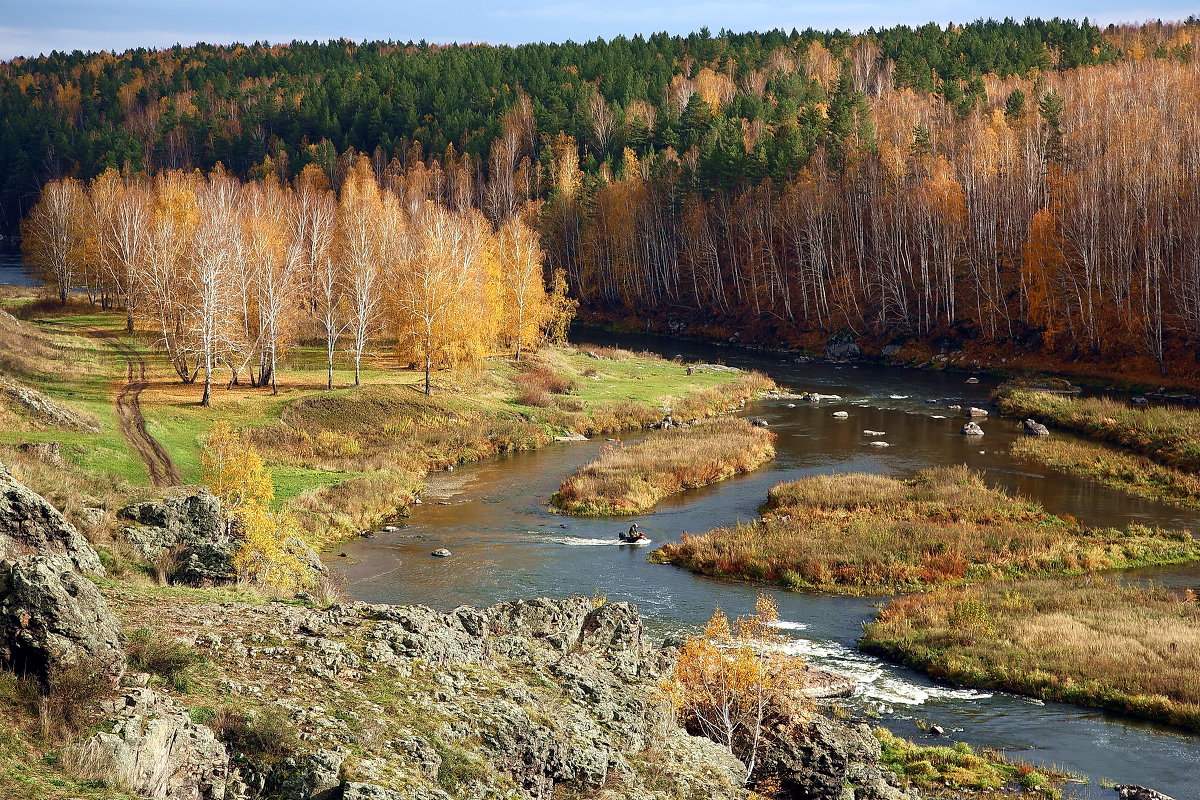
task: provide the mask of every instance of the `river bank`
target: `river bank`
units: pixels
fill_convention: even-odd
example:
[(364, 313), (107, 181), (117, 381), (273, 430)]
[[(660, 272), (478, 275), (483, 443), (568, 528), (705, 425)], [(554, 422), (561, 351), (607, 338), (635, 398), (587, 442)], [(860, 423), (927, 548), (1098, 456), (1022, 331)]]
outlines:
[(1103, 708), (1200, 732), (1200, 608), (1192, 591), (1181, 595), (1154, 588), (1119, 586), (1110, 580), (1080, 579), (1072, 581), (1031, 581), (952, 588), (892, 599), (865, 629), (860, 644), (865, 651), (886, 656), (954, 684), (1011, 691), (1040, 698)]

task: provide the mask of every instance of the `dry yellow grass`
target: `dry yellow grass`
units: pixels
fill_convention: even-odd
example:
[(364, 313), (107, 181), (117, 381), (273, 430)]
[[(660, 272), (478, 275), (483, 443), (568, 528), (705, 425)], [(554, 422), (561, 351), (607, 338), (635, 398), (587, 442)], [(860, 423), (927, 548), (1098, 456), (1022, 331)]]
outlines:
[(1182, 598), (1160, 589), (1125, 587), (1097, 577), (1066, 581), (1036, 581), (951, 588), (893, 599), (865, 630), (862, 646), (958, 684), (997, 688), (1054, 700), (1106, 708), (1200, 730), (1200, 606), (1190, 592)]
[(666, 497), (690, 489), (702, 487), (757, 468), (774, 456), (774, 435), (739, 418), (723, 417), (689, 426), (657, 431), (631, 447), (617, 446), (606, 448), (597, 459), (586, 465), (565, 481), (550, 501), (559, 509), (576, 515), (610, 515), (643, 513)]
[(854, 593), (906, 591), (941, 584), (993, 578), (1031, 577), (1200, 559), (1200, 547), (1188, 531), (1166, 532), (1133, 525), (1127, 530), (1081, 528), (1077, 523), (1048, 514), (1038, 504), (1015, 498), (985, 485), (980, 475), (962, 466), (929, 469), (906, 481), (870, 474), (815, 476), (772, 488), (760, 522), (718, 529), (662, 546), (650, 556), (653, 561), (684, 566), (704, 574), (780, 583), (791, 588)]
[(1103, 444), (1093, 444), (1040, 437), (1028, 437), (1017, 441), (1012, 445), (1012, 453), (1017, 456), (1031, 459), (1047, 466), (1095, 478), (1108, 485), (1142, 496), (1194, 507), (1200, 506), (1200, 476), (1190, 472), (1156, 463), (1147, 457), (1123, 452)]

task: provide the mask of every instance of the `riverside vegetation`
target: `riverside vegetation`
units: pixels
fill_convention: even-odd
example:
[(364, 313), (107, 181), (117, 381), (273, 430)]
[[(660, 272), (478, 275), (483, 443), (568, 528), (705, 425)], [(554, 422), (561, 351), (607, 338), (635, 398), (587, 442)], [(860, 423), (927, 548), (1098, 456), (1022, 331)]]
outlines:
[[(663, 799), (700, 796), (731, 800), (780, 795), (828, 800), (917, 800), (911, 767), (896, 775), (897, 747), (924, 752), (823, 713), (795, 692), (807, 682), (808, 667), (764, 646), (775, 636), (773, 606), (761, 597), (756, 615), (730, 624), (718, 611), (705, 632), (687, 638), (681, 649), (651, 645), (634, 606), (585, 597), (509, 601), (486, 609), (459, 608), (446, 614), (418, 606), (374, 605), (308, 597), (279, 602), (244, 584), (201, 588), (159, 585), (141, 573), (116, 576), (75, 528), (43, 499), (0, 470), (5, 508), (0, 520), (0, 576), (20, 583), (0, 604), (0, 795), (38, 800), (156, 798), (310, 800), (318, 796), (362, 800), (505, 798)], [(138, 505), (149, 519), (193, 527), (220, 509), (191, 497)], [(973, 773), (946, 770), (944, 779), (921, 770), (919, 785), (945, 788)], [(730, 709), (728, 736), (692, 724)], [(1055, 775), (1030, 767), (1041, 799)], [(1000, 796), (1035, 785), (1013, 778)], [(982, 777), (995, 768), (984, 759), (970, 765)], [(172, 510), (188, 509), (189, 519), (170, 522)], [(144, 529), (126, 528), (131, 540)]]
[(1177, 595), (1162, 589), (1122, 586), (1110, 580), (1091, 577), (1062, 581), (1038, 581), (939, 588), (930, 592), (893, 599), (865, 629), (860, 646), (956, 684), (994, 688), (1046, 699), (1099, 707), (1200, 731), (1200, 606), (1192, 592)]
[[(696, 369), (688, 376), (683, 365), (619, 349), (544, 348), (518, 362), (503, 357), (485, 361), (480, 368), (435, 372), (432, 395), (424, 395), (421, 371), (396, 368), (387, 353), (367, 353), (360, 371), (361, 387), (329, 390), (325, 347), (296, 346), (279, 363), (290, 375), (278, 394), (242, 385), (219, 391), (219, 411), (195, 406), (196, 387), (179, 383), (167, 359), (152, 348), (152, 333), (123, 334), (124, 315), (74, 304), (63, 308), (40, 306), (28, 293), (9, 291), (5, 303), (18, 317), (0, 313), (0, 369), (7, 384), (0, 386), (0, 449), (33, 485), (71, 512), (86, 507), (110, 510), (146, 491), (147, 469), (124, 435), (113, 408), (113, 397), (126, 378), (123, 356), (91, 333), (98, 330), (117, 338), (142, 359), (147, 384), (138, 397), (147, 429), (164, 446), (186, 483), (201, 479), (201, 442), (219, 420), (240, 431), (268, 468), (273, 482), (273, 509), (291, 512), (316, 547), (403, 514), (420, 492), (423, 473), (509, 451), (539, 448), (568, 433), (594, 434), (646, 427), (662, 419), (664, 406), (681, 409), (693, 417), (706, 418), (750, 399), (772, 384), (761, 377), (726, 369)], [(57, 466), (16, 451), (16, 444), (56, 442), (63, 462)], [(353, 374), (341, 368), (333, 376), (348, 383)]]
[[(570, 514), (598, 516), (641, 513), (647, 511), (664, 498), (691, 489), (702, 487), (757, 468), (774, 456), (774, 435), (739, 418), (721, 417), (714, 420), (652, 432), (644, 441), (628, 447), (621, 444), (606, 448), (599, 457), (565, 480), (551, 499), (552, 505)], [(765, 387), (768, 380), (756, 375), (750, 378)]]
[(1124, 530), (1085, 528), (1074, 521), (1049, 514), (1041, 506), (986, 486), (980, 475), (964, 467), (933, 467), (906, 481), (867, 473), (815, 476), (772, 487), (759, 521), (682, 537), (680, 543), (668, 543), (650, 555), (652, 561), (683, 566), (703, 574), (779, 583), (790, 588), (863, 594), (914, 590), (969, 581), (1070, 574), (1200, 559), (1200, 546), (1187, 531), (1173, 532), (1132, 525)]

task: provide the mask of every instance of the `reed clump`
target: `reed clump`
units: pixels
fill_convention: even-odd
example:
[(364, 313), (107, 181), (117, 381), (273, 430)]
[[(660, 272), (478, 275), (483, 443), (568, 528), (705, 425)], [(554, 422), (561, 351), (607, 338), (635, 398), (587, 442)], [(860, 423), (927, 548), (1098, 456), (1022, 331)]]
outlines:
[(1043, 392), (1014, 388), (1000, 393), (996, 397), (998, 406), (1005, 415), (1036, 418), (1040, 421), (1127, 449), (1150, 458), (1163, 465), (1190, 471), (1200, 471), (1200, 411), (1170, 406), (1133, 407), (1123, 402), (1105, 398), (1071, 398)]
[(1200, 607), (1193, 592), (1174, 594), (1163, 589), (1124, 586), (1093, 576), (1067, 581), (1040, 580), (937, 589), (933, 592), (894, 598), (866, 628), (860, 646), (956, 684), (999, 689), (1062, 702), (1098, 707), (1200, 731)]
[(890, 593), (979, 580), (1077, 574), (1094, 571), (1200, 559), (1200, 547), (1188, 531), (1163, 531), (1133, 524), (1124, 530), (1084, 528), (1075, 521), (1050, 515), (1039, 505), (986, 486), (981, 475), (963, 466), (929, 468), (908, 481), (868, 473), (815, 476), (773, 487), (759, 521), (722, 528), (665, 545), (650, 555), (653, 561), (684, 566), (702, 574), (778, 583), (790, 588), (855, 594)]
[(1200, 475), (1158, 463), (1145, 456), (1128, 453), (1105, 445), (1038, 437), (1028, 437), (1015, 442), (1011, 448), (1014, 455), (1032, 460), (1049, 467), (1097, 479), (1107, 485), (1144, 497), (1192, 507), (1200, 507)]
[(666, 497), (691, 489), (702, 487), (757, 468), (774, 456), (774, 435), (739, 418), (721, 417), (689, 426), (656, 431), (640, 443), (627, 447), (619, 445), (606, 448), (597, 459), (586, 465), (565, 481), (551, 499), (551, 504), (568, 513), (593, 516), (643, 513)]

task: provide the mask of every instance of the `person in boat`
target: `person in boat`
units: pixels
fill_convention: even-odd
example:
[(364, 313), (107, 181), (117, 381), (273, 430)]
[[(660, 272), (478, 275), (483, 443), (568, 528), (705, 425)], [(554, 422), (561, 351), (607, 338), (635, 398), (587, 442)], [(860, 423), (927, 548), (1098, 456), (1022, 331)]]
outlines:
[(644, 535), (639, 529), (638, 522), (633, 522), (630, 527), (627, 534), (623, 538), (627, 541), (636, 541), (646, 537)]

